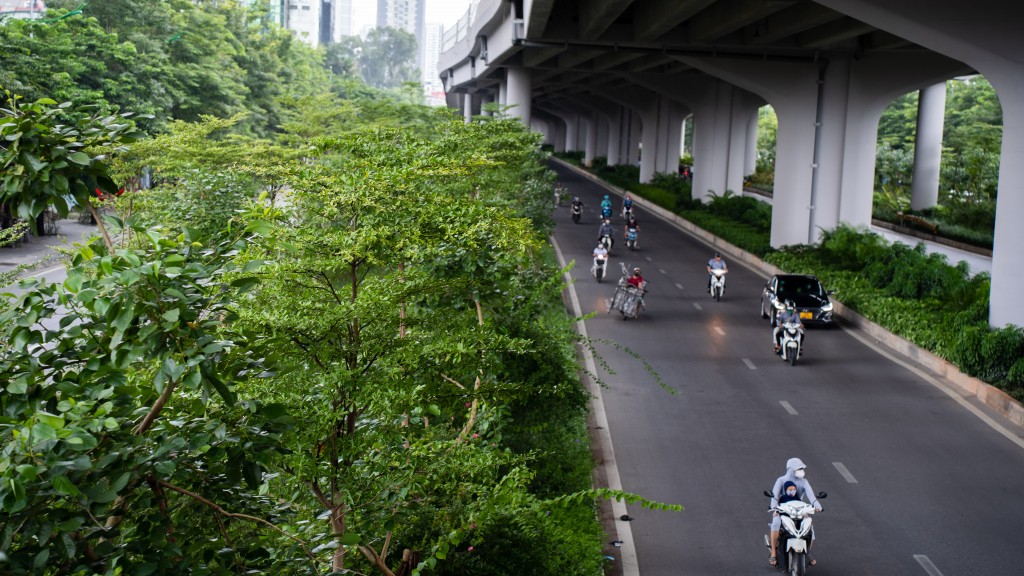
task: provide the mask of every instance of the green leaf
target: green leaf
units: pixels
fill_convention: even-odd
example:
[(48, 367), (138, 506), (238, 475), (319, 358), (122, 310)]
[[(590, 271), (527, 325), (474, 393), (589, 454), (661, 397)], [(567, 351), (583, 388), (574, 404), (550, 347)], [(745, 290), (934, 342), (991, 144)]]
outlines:
[(35, 415), (38, 421), (42, 422), (57, 430), (63, 429), (65, 424), (64, 417), (54, 415), (44, 412), (37, 412)]
[(180, 314), (180, 309), (174, 308), (169, 310), (162, 315), (162, 318), (166, 321), (174, 323), (178, 321)]
[(88, 166), (92, 160), (90, 156), (81, 151), (77, 151), (67, 156), (67, 159), (72, 162), (81, 166)]
[(73, 497), (77, 497), (81, 495), (81, 493), (75, 485), (65, 476), (56, 476), (51, 479), (51, 484), (57, 493), (66, 496)]
[(340, 543), (347, 546), (358, 545), (361, 541), (361, 537), (356, 533), (348, 531), (340, 538)]
[(175, 472), (176, 466), (174, 462), (170, 460), (161, 460), (154, 464), (155, 470), (166, 476), (169, 476)]

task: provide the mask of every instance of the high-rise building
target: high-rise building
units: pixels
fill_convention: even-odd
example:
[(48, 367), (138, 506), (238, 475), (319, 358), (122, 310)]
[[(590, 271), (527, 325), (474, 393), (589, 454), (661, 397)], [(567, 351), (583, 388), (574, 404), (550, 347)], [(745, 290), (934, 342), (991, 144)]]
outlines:
[(270, 16), (273, 21), (294, 32), (301, 39), (313, 46), (338, 42), (340, 37), (352, 35), (352, 0), (270, 0)]
[(417, 65), (421, 72), (424, 68), (424, 49), (426, 38), (425, 9), (425, 0), (378, 0), (377, 19), (377, 26), (401, 29), (414, 35), (417, 42)]
[(439, 77), (437, 66), (440, 53), (443, 30), (442, 24), (431, 23), (426, 25), (426, 32), (422, 51), (424, 64), (422, 68), (421, 81), (427, 103), (431, 105), (445, 106), (443, 85)]

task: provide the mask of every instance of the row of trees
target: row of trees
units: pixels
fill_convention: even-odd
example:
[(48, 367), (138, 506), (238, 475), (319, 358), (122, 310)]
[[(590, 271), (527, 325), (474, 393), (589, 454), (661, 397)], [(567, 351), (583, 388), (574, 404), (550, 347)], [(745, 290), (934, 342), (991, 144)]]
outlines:
[[(246, 112), (236, 131), (266, 137), (286, 121), (290, 101), (332, 90), (338, 94), (360, 89), (351, 82), (365, 77), (371, 87), (394, 89), (415, 78), (415, 40), (406, 32), (391, 29), (375, 30), (366, 41), (355, 38), (326, 49), (313, 49), (290, 33), (267, 21), (267, 2), (245, 2), (234, 0), (113, 0), (83, 3), (77, 0), (50, 0), (46, 20), (4, 20), (0, 25), (0, 83), (32, 101), (42, 97), (96, 106), (105, 113), (134, 112), (139, 126), (152, 133), (164, 132), (171, 120), (198, 121), (203, 114), (224, 118)], [(417, 90), (405, 90), (405, 100), (421, 101)]]
[[(110, 234), (76, 251), (64, 284), (27, 283), (0, 315), (0, 527), (0, 563), (10, 574), (271, 574), (374, 573), (599, 574), (603, 557), (593, 498), (630, 495), (590, 488), (585, 393), (579, 385), (573, 339), (560, 299), (561, 277), (541, 248), (553, 175), (543, 167), (538, 138), (513, 119), (467, 124), (447, 113), (429, 117), (429, 132), (367, 124), (346, 115), (351, 102), (335, 111), (345, 121), (322, 125), (303, 140), (287, 128), (278, 142), (261, 141), (233, 131), (244, 119), (174, 122), (166, 135), (138, 141), (130, 126), (104, 117), (80, 121), (73, 130), (80, 140), (32, 139), (38, 165), (4, 189), (7, 203), (55, 202), (54, 186), (36, 184), (43, 169), (82, 204), (97, 193), (119, 216), (105, 219)], [(62, 112), (74, 118), (79, 111), (46, 100), (24, 105), (9, 100), (3, 123), (5, 164), (25, 166), (23, 123), (57, 129)], [(162, 183), (157, 189), (117, 195), (111, 183), (144, 168), (154, 169)], [(182, 216), (176, 198), (193, 212)], [(167, 225), (184, 219), (196, 227)]]
[[(111, 213), (100, 221), (105, 234), (74, 252), (64, 284), (25, 282), (22, 295), (4, 300), (0, 322), (0, 572), (12, 574), (524, 574), (599, 574), (604, 560), (593, 498), (633, 496), (591, 488), (586, 393), (579, 385), (574, 339), (560, 299), (561, 275), (543, 246), (553, 175), (544, 168), (538, 140), (516, 121), (499, 118), (475, 124), (382, 94), (356, 81), (282, 84), (258, 111), (242, 93), (209, 102), (216, 118), (184, 106), (196, 93), (136, 124), (120, 110), (117, 76), (97, 65), (100, 88), (90, 91), (70, 80), (56, 88), (81, 99), (74, 104), (34, 98), (45, 85), (26, 67), (5, 73), (31, 97), (10, 93), (0, 118), (1, 199), (29, 218), (49, 204), (66, 213), (70, 197), (82, 208)], [(154, 15), (209, 24), (202, 41), (214, 42), (234, 3), (137, 2), (138, 6), (174, 8)], [(77, 16), (48, 23), (114, 41), (112, 21), (139, 13), (113, 12), (108, 23)], [(158, 187), (141, 191), (121, 188), (145, 168), (153, 171)], [(296, 51), (299, 45), (271, 32), (269, 37)], [(324, 73), (314, 59), (306, 79)], [(224, 64), (224, 52), (200, 56)]]

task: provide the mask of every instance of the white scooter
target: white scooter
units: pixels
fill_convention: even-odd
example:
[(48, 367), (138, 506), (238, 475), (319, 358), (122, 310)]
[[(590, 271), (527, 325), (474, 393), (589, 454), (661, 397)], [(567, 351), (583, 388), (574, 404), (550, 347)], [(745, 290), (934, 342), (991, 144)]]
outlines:
[(612, 249), (613, 241), (610, 235), (603, 235), (600, 240), (600, 244), (603, 245), (610, 255)]
[(804, 336), (804, 329), (800, 323), (794, 322), (785, 322), (780, 325), (780, 343), (781, 349), (779, 352), (783, 361), (787, 361), (794, 367), (802, 351), (802, 343)]
[(727, 270), (723, 269), (711, 269), (711, 296), (717, 301), (719, 301), (724, 293), (725, 283), (725, 275), (727, 274)]
[(632, 227), (627, 230), (625, 241), (627, 246), (631, 251), (635, 251), (637, 247), (637, 237), (638, 235), (636, 227)]
[(596, 279), (598, 283), (601, 283), (606, 274), (607, 262), (607, 257), (597, 257), (594, 261), (592, 268), (592, 274)]
[[(813, 537), (811, 516), (816, 512), (814, 507), (800, 500), (795, 500), (772, 507), (768, 512), (780, 514), (781, 524), (776, 554), (778, 570), (790, 576), (805, 576), (808, 565), (809, 553)], [(771, 551), (770, 536), (766, 534), (765, 540), (766, 545)], [(817, 496), (819, 500), (827, 497), (827, 493), (819, 492)], [(764, 491), (765, 496), (773, 498), (771, 491)]]

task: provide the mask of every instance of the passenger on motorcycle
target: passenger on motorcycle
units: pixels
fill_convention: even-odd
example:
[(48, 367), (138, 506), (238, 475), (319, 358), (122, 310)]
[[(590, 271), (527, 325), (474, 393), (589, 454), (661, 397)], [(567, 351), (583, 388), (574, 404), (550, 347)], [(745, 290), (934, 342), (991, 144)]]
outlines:
[(610, 223), (610, 220), (604, 219), (599, 229), (598, 240), (599, 244), (604, 236), (608, 236), (610, 240), (612, 246), (614, 246), (614, 231)]
[[(773, 497), (771, 503), (773, 509), (781, 502), (807, 499), (808, 503), (814, 507), (816, 511), (820, 512), (822, 508), (805, 476), (806, 465), (798, 458), (790, 458), (786, 464), (787, 472), (777, 479), (772, 491)], [(776, 511), (773, 515), (770, 527), (770, 544), (771, 554), (769, 560), (769, 565), (777, 566), (777, 549), (781, 524), (781, 519)], [(816, 561), (812, 558), (808, 563), (811, 567), (816, 565)], [(794, 488), (792, 497), (789, 494), (789, 488), (790, 484)], [(813, 530), (812, 528), (811, 545), (813, 545)]]
[(727, 264), (722, 258), (720, 253), (715, 253), (714, 257), (710, 260), (709, 260), (707, 265), (708, 279), (707, 292), (711, 293), (712, 270), (719, 269), (727, 271)]
[(781, 351), (780, 335), (783, 323), (795, 323), (799, 324), (802, 330), (803, 326), (799, 315), (792, 300), (786, 300), (784, 304), (784, 309), (778, 313), (776, 325), (773, 331), (773, 346), (776, 353)]

